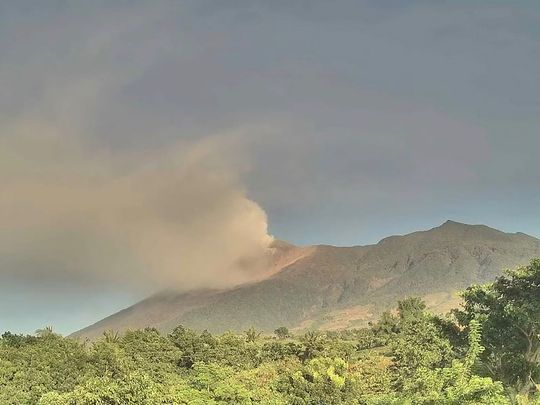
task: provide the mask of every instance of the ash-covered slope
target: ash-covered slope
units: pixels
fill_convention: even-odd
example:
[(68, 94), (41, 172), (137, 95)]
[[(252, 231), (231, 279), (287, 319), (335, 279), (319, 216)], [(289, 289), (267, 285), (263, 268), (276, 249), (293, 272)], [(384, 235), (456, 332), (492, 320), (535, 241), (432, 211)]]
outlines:
[(299, 248), (283, 242), (276, 244), (273, 275), (262, 281), (222, 291), (194, 291), (187, 293), (164, 293), (154, 296), (76, 333), (76, 336), (94, 337), (109, 329), (121, 330), (151, 326), (167, 331), (180, 324), (195, 328), (219, 332), (227, 330), (242, 330), (251, 326), (269, 331), (283, 325), (293, 328), (320, 328), (329, 329), (359, 326), (376, 317), (383, 310), (395, 304), (397, 300), (410, 295), (423, 296), (432, 310), (444, 312), (459, 302), (455, 293), (473, 283), (482, 283), (492, 280), (505, 269), (527, 263), (532, 257), (540, 257), (540, 240), (521, 233), (509, 234), (481, 225), (469, 225), (448, 221), (439, 227), (402, 236), (394, 236), (384, 239), (375, 245), (353, 247), (315, 246)]

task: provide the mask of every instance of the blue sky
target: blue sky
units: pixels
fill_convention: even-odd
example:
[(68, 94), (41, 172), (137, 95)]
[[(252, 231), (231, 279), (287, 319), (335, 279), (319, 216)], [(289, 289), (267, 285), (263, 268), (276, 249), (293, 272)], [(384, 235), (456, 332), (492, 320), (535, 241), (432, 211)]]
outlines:
[[(269, 234), (299, 244), (323, 243), (346, 245), (374, 243), (385, 236), (433, 227), (449, 219), (469, 223), (480, 223), (511, 232), (519, 231), (540, 237), (538, 154), (540, 147), (540, 7), (537, 2), (461, 1), (245, 1), (111, 2), (0, 2), (0, 146), (3, 150), (0, 178), (7, 185), (0, 203), (6, 217), (15, 218), (0, 236), (4, 246), (0, 251), (0, 328), (28, 332), (50, 323), (64, 334), (105, 316), (149, 292), (101, 275), (114, 259), (116, 267), (127, 267), (130, 248), (148, 249), (147, 241), (123, 242), (114, 228), (117, 250), (99, 245), (73, 215), (81, 205), (84, 213), (118, 215), (118, 211), (87, 203), (94, 193), (109, 193), (111, 185), (102, 179), (141, 181), (138, 173), (167, 159), (166, 152), (182, 146), (181, 156), (190, 156), (203, 145), (212, 144), (210, 157), (203, 157), (205, 182), (215, 170), (228, 172), (235, 179), (217, 183), (234, 203), (226, 214), (234, 215), (246, 195), (267, 214)], [(15, 202), (27, 210), (32, 233), (41, 236), (31, 243), (11, 211)], [(190, 187), (191, 193), (175, 195), (181, 205), (192, 196), (222, 198)], [(124, 198), (115, 192), (109, 198), (121, 207)], [(59, 260), (69, 240), (69, 261)], [(58, 214), (58, 227), (42, 221)], [(163, 224), (152, 222), (152, 232), (163, 232)], [(74, 186), (81, 178), (87, 183), (80, 189)], [(57, 269), (71, 267), (76, 275)], [(261, 212), (252, 207), (258, 221)]]

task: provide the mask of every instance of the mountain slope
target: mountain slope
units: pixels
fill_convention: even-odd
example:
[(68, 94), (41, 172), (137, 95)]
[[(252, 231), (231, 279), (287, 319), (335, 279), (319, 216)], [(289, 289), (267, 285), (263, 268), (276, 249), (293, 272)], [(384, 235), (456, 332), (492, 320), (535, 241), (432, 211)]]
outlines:
[(218, 332), (230, 329), (243, 330), (250, 326), (269, 331), (281, 325), (300, 329), (312, 327), (328, 329), (359, 326), (376, 317), (383, 310), (395, 304), (397, 300), (410, 295), (422, 295), (432, 310), (444, 312), (459, 302), (455, 292), (473, 283), (483, 283), (494, 279), (503, 269), (527, 263), (532, 257), (540, 257), (540, 240), (521, 233), (509, 234), (481, 225), (468, 225), (448, 221), (439, 227), (402, 236), (394, 236), (381, 240), (376, 246), (338, 247), (321, 245), (301, 248), (282, 242), (276, 243), (272, 276), (259, 282), (219, 291), (195, 291), (181, 294), (169, 292), (156, 295), (74, 334), (78, 336), (96, 337), (108, 329), (121, 330), (151, 326), (167, 331), (180, 323), (190, 327)]

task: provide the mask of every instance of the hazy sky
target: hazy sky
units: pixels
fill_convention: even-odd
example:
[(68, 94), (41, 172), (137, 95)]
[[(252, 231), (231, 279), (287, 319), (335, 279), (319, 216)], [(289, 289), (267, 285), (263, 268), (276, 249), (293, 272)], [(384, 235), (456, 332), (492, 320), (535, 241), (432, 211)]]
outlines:
[(535, 1), (278, 1), (0, 1), (0, 329), (29, 332), (50, 323), (63, 334), (93, 322), (164, 285), (178, 284), (179, 288), (226, 285), (246, 278), (245, 263), (253, 263), (272, 235), (299, 244), (324, 243), (347, 245), (373, 243), (386, 235), (433, 227), (448, 219), (485, 224), (508, 231), (522, 231), (540, 238), (540, 131), (540, 4)]

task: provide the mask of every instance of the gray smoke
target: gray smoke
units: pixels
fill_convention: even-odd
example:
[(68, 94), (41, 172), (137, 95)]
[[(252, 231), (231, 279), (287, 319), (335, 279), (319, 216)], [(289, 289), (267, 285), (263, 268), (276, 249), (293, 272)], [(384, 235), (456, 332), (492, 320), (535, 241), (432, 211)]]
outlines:
[(58, 129), (39, 122), (24, 122), (4, 128), (0, 140), (0, 179), (2, 186), (0, 197), (0, 266), (4, 279), (94, 284), (113, 283), (145, 289), (169, 288), (224, 287), (256, 279), (262, 275), (267, 248), (272, 239), (267, 232), (267, 219), (263, 210), (247, 197), (238, 179), (239, 168), (232, 163), (241, 159), (234, 154), (234, 136), (213, 136), (197, 142), (186, 142), (144, 153), (111, 151), (86, 144), (77, 136), (60, 133)]

